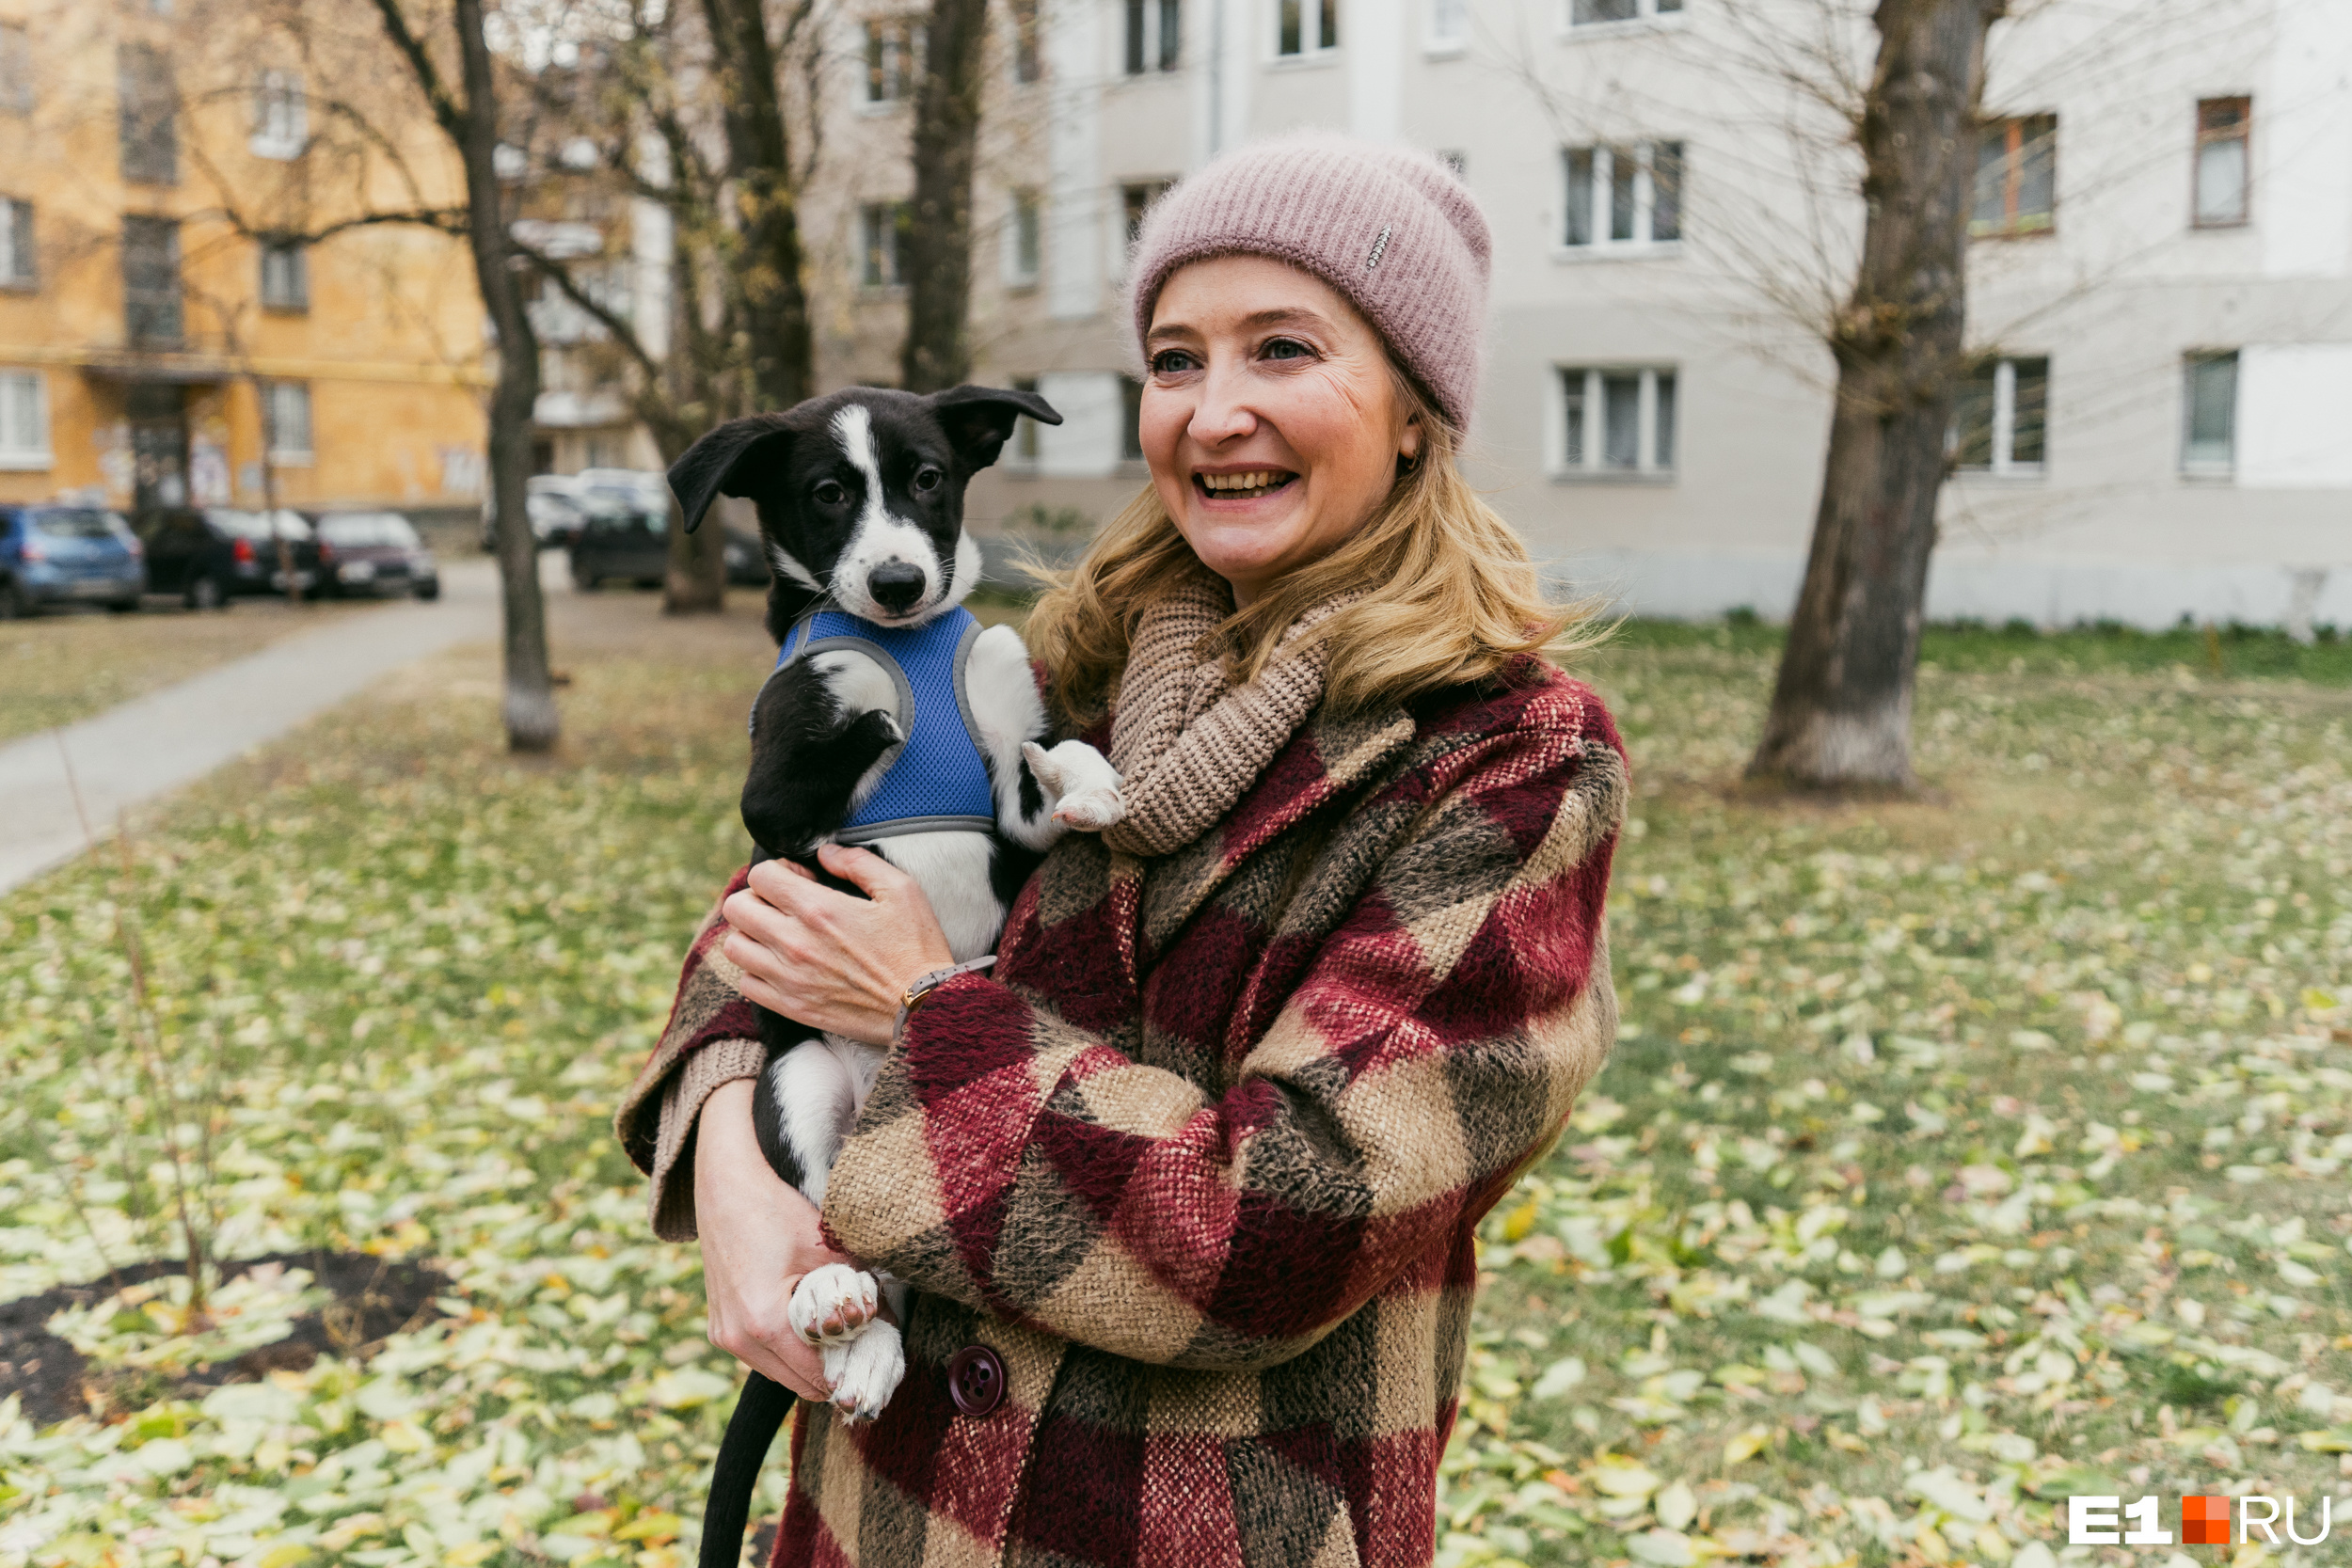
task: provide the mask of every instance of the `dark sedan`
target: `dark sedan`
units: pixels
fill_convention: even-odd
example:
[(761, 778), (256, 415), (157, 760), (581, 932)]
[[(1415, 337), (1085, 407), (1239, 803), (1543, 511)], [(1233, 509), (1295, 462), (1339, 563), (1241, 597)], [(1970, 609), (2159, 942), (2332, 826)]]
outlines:
[(313, 520), (319, 561), (319, 593), (336, 596), (408, 594), (426, 601), (439, 597), (439, 584), (435, 559), (406, 517), (393, 512), (323, 514)]
[(318, 575), (317, 546), (309, 523), (294, 512), (281, 508), (274, 514), (222, 507), (156, 509), (139, 514), (133, 524), (147, 549), (149, 591), (180, 595), (190, 609), (224, 609), (233, 595), (284, 593), (288, 587), (279, 549), (281, 539), (293, 568), (295, 589), (311, 592)]

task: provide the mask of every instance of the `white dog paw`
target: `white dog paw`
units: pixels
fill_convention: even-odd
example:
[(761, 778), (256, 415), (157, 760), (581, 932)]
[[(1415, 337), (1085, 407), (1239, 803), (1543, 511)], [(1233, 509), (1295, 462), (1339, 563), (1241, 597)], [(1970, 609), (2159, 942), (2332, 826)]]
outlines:
[(1115, 825), (1124, 818), (1124, 804), (1118, 788), (1096, 787), (1078, 791), (1063, 796), (1057, 802), (1053, 815), (1054, 819), (1079, 831), (1099, 832)]
[(872, 1322), (863, 1334), (844, 1344), (828, 1344), (823, 1351), (824, 1372), (833, 1389), (832, 1402), (847, 1419), (861, 1422), (873, 1420), (886, 1404), (904, 1376), (905, 1366), (901, 1338), (897, 1327), (886, 1320)]
[(803, 1276), (787, 1306), (787, 1321), (805, 1343), (829, 1346), (851, 1341), (868, 1327), (879, 1312), (880, 1290), (872, 1275), (840, 1264), (826, 1264)]
[(1125, 816), (1119, 774), (1095, 748), (1081, 742), (1069, 740), (1049, 751), (1034, 742), (1024, 743), (1022, 753), (1044, 792), (1056, 800), (1052, 819), (1080, 831), (1098, 832), (1118, 823)]

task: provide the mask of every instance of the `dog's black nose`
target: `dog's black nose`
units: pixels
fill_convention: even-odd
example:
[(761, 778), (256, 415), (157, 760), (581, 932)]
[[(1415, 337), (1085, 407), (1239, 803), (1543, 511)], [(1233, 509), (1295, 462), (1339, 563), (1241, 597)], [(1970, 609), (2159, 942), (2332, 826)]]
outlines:
[(912, 608), (922, 595), (925, 588), (926, 575), (920, 567), (901, 562), (890, 562), (877, 566), (870, 572), (867, 582), (868, 592), (877, 603), (893, 613), (902, 613)]

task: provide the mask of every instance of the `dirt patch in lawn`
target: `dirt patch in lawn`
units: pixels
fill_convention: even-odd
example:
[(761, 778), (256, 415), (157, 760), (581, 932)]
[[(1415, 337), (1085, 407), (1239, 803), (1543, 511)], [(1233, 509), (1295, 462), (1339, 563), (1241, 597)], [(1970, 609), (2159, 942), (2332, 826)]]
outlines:
[(182, 1265), (164, 1259), (135, 1265), (85, 1284), (62, 1287), (0, 1306), (0, 1402), (20, 1395), (24, 1413), (43, 1426), (75, 1416), (142, 1407), (159, 1398), (196, 1398), (223, 1384), (259, 1380), (274, 1369), (305, 1370), (325, 1354), (361, 1358), (389, 1335), (419, 1324), (438, 1313), (434, 1301), (451, 1288), (446, 1277), (427, 1267), (349, 1251), (274, 1254), (225, 1265), (225, 1279), (270, 1264), (307, 1269), (331, 1298), (326, 1307), (295, 1318), (289, 1336), (227, 1361), (205, 1365), (179, 1376), (145, 1370), (93, 1370), (73, 1345), (48, 1331), (47, 1324), (59, 1310), (89, 1305), (126, 1287), (177, 1275)]

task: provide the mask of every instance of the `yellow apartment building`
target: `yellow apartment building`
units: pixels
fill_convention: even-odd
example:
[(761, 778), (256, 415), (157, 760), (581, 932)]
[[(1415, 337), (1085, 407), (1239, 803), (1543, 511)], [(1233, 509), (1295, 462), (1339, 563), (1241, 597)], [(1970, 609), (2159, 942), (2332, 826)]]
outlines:
[(462, 172), (364, 5), (346, 0), (0, 0), (0, 501), (66, 498), (110, 505), (262, 504), (266, 480), (282, 506), (393, 505), (418, 510), (477, 505), (485, 482), (485, 323), (464, 241), (400, 215), (447, 211), (462, 201)]

